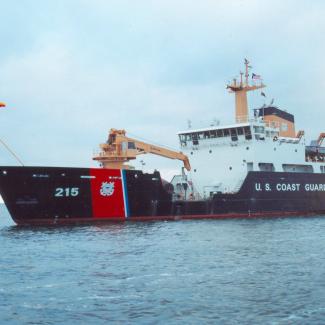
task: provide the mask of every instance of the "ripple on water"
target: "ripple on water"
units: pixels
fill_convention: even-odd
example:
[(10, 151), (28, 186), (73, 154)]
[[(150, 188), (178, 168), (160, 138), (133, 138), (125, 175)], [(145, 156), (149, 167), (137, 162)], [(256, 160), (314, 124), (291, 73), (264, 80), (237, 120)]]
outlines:
[(0, 323), (35, 323), (50, 324), (79, 322), (93, 324), (112, 322), (127, 323), (167, 323), (256, 324), (322, 324), (325, 318), (325, 217), (307, 218), (235, 220), (215, 221), (211, 220), (107, 225), (99, 226), (48, 228), (20, 228), (13, 226), (5, 209), (1, 206), (0, 235)]

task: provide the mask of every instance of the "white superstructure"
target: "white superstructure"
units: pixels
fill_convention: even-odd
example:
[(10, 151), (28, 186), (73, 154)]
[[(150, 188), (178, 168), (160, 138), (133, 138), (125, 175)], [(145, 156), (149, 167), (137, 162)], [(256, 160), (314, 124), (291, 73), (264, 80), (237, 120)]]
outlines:
[(248, 61), (245, 59), (246, 71), (246, 82), (234, 80), (233, 84), (229, 86), (230, 90), (236, 94), (236, 123), (232, 125), (214, 126), (198, 129), (189, 129), (178, 133), (181, 151), (188, 156), (192, 167), (191, 173), (188, 177), (193, 183), (195, 190), (200, 197), (206, 198), (217, 192), (226, 193), (233, 193), (239, 190), (249, 171), (297, 172), (312, 173), (325, 173), (325, 167), (324, 156), (317, 154), (310, 157), (306, 154), (304, 131), (299, 131), (296, 135), (294, 127), (294, 116), (273, 106), (264, 106), (254, 111), (254, 117), (250, 118), (248, 114), (246, 92), (251, 90), (255, 90), (266, 86), (262, 82), (258, 85), (250, 86), (248, 79)]

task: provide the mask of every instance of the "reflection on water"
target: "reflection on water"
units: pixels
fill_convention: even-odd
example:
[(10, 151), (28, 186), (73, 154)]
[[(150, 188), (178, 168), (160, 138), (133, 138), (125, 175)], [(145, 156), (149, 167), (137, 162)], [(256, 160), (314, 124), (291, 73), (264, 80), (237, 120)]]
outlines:
[(0, 311), (0, 323), (34, 323), (51, 324), (80, 322), (84, 324), (130, 323), (161, 324), (169, 323), (253, 324), (323, 324), (325, 317), (325, 218), (320, 217), (308, 218), (233, 220), (213, 220), (119, 224), (56, 228), (14, 227), (3, 205), (0, 209)]

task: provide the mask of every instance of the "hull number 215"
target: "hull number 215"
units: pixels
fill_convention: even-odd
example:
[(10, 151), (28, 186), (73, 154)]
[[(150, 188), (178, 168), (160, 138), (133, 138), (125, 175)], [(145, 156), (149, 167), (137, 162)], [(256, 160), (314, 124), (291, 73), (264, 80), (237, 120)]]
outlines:
[(55, 189), (55, 193), (54, 196), (57, 197), (71, 197), (69, 196), (75, 197), (79, 195), (79, 189), (78, 187), (74, 187), (70, 188), (71, 187), (64, 188), (60, 188), (60, 187)]

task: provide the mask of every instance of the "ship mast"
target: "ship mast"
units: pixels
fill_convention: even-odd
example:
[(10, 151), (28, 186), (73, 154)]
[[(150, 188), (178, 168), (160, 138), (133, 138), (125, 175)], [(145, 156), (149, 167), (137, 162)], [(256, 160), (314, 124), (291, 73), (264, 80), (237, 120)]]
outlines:
[(259, 75), (255, 80), (259, 80), (250, 85), (249, 81), (249, 70), (251, 67), (249, 66), (249, 62), (246, 58), (244, 61), (245, 67), (245, 81), (243, 81), (243, 77), (244, 73), (240, 71), (240, 78), (239, 82), (235, 77), (231, 84), (227, 85), (227, 89), (231, 89), (228, 91), (235, 94), (235, 103), (236, 119), (236, 123), (242, 123), (248, 121), (248, 109), (247, 92), (252, 91), (263, 88), (265, 87)]

